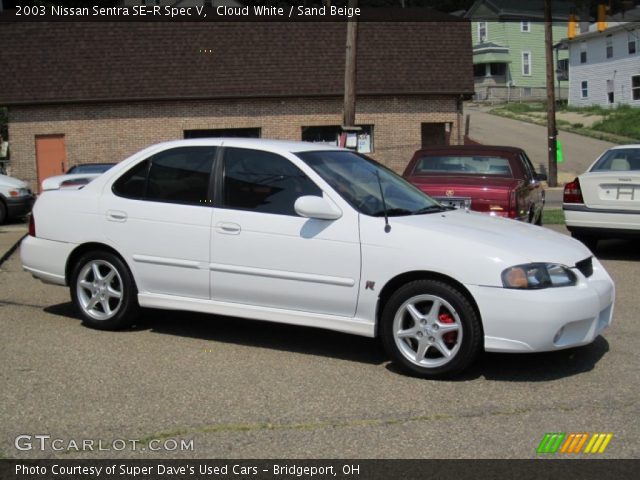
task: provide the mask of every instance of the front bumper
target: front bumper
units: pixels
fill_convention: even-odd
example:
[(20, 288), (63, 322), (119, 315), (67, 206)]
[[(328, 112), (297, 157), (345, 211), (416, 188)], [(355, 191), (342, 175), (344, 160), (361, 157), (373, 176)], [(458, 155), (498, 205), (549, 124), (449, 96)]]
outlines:
[(483, 322), (485, 337), (485, 350), (495, 352), (540, 352), (557, 350), (589, 344), (611, 323), (612, 319), (615, 294), (614, 284), (602, 265), (594, 257), (593, 262), (593, 274), (588, 279), (578, 271), (574, 270), (579, 279), (578, 285), (570, 287), (550, 288), (539, 290), (515, 290), (495, 287), (475, 286), (467, 287), (477, 302)]
[(6, 202), (8, 214), (8, 218), (18, 218), (26, 216), (30, 213), (36, 198), (32, 195), (21, 197), (10, 197), (6, 198)]

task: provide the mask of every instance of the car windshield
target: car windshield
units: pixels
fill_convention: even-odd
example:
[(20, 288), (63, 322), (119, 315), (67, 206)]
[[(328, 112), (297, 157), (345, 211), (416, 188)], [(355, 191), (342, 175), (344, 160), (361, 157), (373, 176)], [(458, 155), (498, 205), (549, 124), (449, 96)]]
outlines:
[(396, 174), (368, 157), (349, 151), (310, 151), (295, 154), (316, 172), (352, 206), (361, 213), (371, 216), (383, 216), (385, 212), (381, 194), (381, 187), (384, 194), (387, 216), (394, 216), (422, 214), (443, 211), (444, 207)]
[(617, 171), (621, 172), (630, 171), (636, 171), (640, 170), (640, 148), (621, 148), (607, 151), (597, 162), (590, 171)]
[(114, 165), (110, 164), (87, 164), (83, 165), (77, 165), (70, 168), (67, 172), (67, 174), (92, 174), (103, 173), (110, 169)]
[(488, 155), (441, 155), (435, 156), (429, 155), (419, 159), (414, 170), (415, 175), (434, 173), (443, 174), (469, 174), (483, 176), (491, 175), (494, 176), (513, 177), (508, 158)]

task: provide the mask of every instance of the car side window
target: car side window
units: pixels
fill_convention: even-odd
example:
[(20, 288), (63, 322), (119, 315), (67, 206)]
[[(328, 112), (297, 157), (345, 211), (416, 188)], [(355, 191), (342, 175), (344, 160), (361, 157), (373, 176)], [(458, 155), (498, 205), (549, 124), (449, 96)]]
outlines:
[(532, 164), (529, 158), (524, 154), (520, 154), (520, 155), (524, 169), (525, 175), (527, 180), (532, 181), (535, 179), (536, 173), (535, 169)]
[(273, 153), (249, 149), (235, 148), (226, 148), (224, 154), (223, 207), (235, 209), (248, 210), (265, 213), (296, 216), (294, 204), (298, 197), (307, 195), (322, 196), (322, 190), (314, 183), (297, 167), (290, 160)]
[(210, 178), (217, 147), (181, 147), (158, 153), (146, 161), (135, 166), (115, 182), (113, 189), (115, 194), (129, 198), (175, 203), (197, 205), (204, 205), (209, 203), (209, 192)]

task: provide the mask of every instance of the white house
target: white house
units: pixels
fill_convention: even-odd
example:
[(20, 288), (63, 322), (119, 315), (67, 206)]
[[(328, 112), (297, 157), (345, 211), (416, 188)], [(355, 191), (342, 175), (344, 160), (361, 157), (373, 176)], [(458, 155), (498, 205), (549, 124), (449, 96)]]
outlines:
[(610, 22), (608, 28), (599, 33), (594, 24), (588, 32), (582, 33), (570, 40), (563, 41), (569, 50), (569, 92), (568, 103), (572, 106), (585, 106), (598, 105), (604, 107), (611, 107), (623, 104), (640, 106), (640, 21)]

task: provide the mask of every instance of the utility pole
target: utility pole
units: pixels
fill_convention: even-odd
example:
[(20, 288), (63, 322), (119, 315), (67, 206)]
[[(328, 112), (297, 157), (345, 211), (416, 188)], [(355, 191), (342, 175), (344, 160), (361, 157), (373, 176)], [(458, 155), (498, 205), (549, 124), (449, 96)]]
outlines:
[(557, 136), (555, 112), (554, 55), (553, 50), (552, 21), (551, 0), (544, 0), (545, 47), (546, 65), (547, 112), (548, 162), (548, 185), (551, 187), (557, 187)]
[[(357, 37), (357, 31), (358, 23), (354, 16), (347, 23), (346, 53), (345, 58), (344, 98), (343, 127), (355, 127), (355, 118), (356, 100), (355, 96), (356, 80)], [(351, 8), (357, 8), (358, 0), (349, 0), (348, 5)]]

